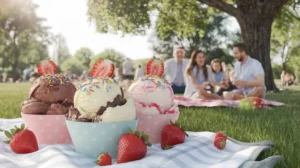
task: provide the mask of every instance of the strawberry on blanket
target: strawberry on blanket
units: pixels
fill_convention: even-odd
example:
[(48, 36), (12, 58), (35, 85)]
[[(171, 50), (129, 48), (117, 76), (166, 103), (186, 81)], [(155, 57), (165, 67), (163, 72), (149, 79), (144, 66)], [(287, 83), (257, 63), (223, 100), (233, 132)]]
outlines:
[(112, 165), (112, 159), (110, 155), (108, 154), (110, 153), (104, 153), (100, 155), (99, 155), (97, 159), (97, 164), (100, 166)]
[(149, 141), (148, 143), (149, 137), (149, 136), (145, 134), (144, 133), (144, 132), (137, 131), (133, 131), (133, 130), (129, 128), (129, 133), (125, 134), (121, 137), (119, 141), (118, 146), (117, 163), (123, 163), (141, 159), (146, 156), (147, 150), (147, 146), (151, 147), (151, 143)]
[(223, 133), (220, 132), (217, 132), (214, 139), (214, 146), (217, 148), (221, 150), (225, 148), (227, 139), (227, 135), (226, 137)]
[(26, 128), (24, 124), (22, 124), (20, 128), (16, 126), (9, 131), (4, 131), (4, 133), (10, 140), (5, 141), (5, 143), (10, 144), (10, 148), (16, 153), (21, 154), (25, 154), (35, 152), (38, 150), (38, 145), (36, 137), (34, 133)]
[(161, 133), (161, 148), (165, 150), (168, 149), (172, 148), (175, 145), (179, 144), (184, 143), (185, 139), (185, 136), (189, 136), (188, 135), (178, 124), (174, 123), (170, 120), (170, 124), (166, 125), (163, 129)]

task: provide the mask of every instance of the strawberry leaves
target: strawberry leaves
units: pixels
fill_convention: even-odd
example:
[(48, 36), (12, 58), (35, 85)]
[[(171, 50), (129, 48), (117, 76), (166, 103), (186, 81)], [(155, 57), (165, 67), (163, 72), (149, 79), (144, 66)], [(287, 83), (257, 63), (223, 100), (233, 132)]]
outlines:
[(4, 133), (5, 134), (8, 139), (9, 137), (9, 140), (3, 141), (7, 144), (10, 144), (10, 139), (12, 139), (13, 135), (20, 131), (24, 130), (25, 128), (25, 127), (24, 123), (22, 123), (20, 128), (16, 126), (13, 127), (15, 128), (10, 129), (10, 131), (5, 130)]
[(148, 135), (144, 133), (144, 131), (139, 132), (141, 131), (133, 131), (129, 126), (128, 131), (129, 129), (129, 133), (133, 134), (141, 138), (149, 148), (150, 147), (153, 145), (149, 142), (149, 136)]

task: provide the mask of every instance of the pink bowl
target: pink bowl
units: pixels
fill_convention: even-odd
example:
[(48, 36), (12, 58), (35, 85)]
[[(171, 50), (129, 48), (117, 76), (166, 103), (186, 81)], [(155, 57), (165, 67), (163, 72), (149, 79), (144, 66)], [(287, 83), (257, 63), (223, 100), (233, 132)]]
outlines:
[(139, 120), (137, 128), (137, 130), (142, 131), (144, 131), (148, 136), (149, 134), (150, 141), (152, 144), (156, 143), (160, 143), (161, 137), (161, 132), (164, 127), (165, 126), (170, 123), (170, 121), (171, 119), (174, 123), (179, 117), (180, 112), (177, 112), (173, 114), (147, 114), (137, 113), (137, 117)]
[(21, 113), (26, 127), (35, 133), (38, 143), (39, 144), (72, 144), (72, 141), (66, 125), (65, 122), (65, 115), (39, 115), (25, 114)]

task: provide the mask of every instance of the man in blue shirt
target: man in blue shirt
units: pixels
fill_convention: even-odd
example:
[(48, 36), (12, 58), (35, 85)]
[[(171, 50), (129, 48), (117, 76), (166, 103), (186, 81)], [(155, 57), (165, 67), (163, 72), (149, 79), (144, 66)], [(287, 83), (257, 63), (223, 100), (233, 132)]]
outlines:
[(257, 97), (264, 98), (266, 92), (265, 81), (265, 75), (264, 70), (260, 62), (255, 59), (252, 58), (247, 54), (245, 45), (241, 43), (234, 45), (234, 56), (237, 61), (234, 65), (234, 81), (232, 81), (233, 85), (235, 86), (233, 91), (227, 94), (224, 98), (227, 99), (233, 100), (237, 100), (241, 99), (245, 97)]

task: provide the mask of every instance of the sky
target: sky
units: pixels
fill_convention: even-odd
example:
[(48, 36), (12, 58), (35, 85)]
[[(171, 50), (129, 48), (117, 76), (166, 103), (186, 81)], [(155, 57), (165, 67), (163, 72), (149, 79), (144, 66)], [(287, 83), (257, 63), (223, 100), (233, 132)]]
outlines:
[[(86, 0), (34, 0), (35, 3), (39, 5), (37, 12), (39, 16), (47, 19), (46, 25), (51, 27), (51, 32), (56, 34), (60, 33), (66, 38), (67, 44), (71, 54), (73, 54), (82, 47), (88, 47), (96, 54), (102, 51), (107, 48), (113, 48), (118, 51), (124, 54), (131, 59), (135, 59), (148, 58), (153, 56), (153, 52), (151, 50), (151, 46), (148, 42), (149, 31), (147, 36), (139, 36), (127, 35), (123, 37), (117, 35), (107, 34), (103, 34), (97, 33), (94, 25), (89, 23), (86, 13), (87, 13), (87, 9)], [(51, 51), (53, 47), (50, 47), (50, 53), (51, 55), (53, 51)]]

